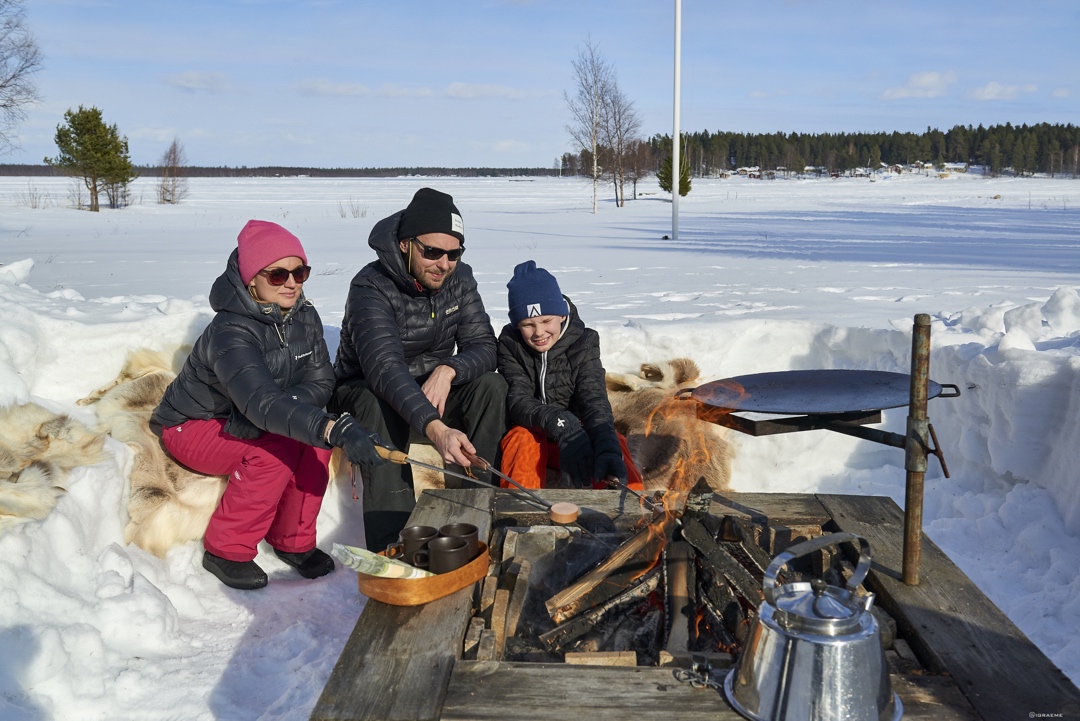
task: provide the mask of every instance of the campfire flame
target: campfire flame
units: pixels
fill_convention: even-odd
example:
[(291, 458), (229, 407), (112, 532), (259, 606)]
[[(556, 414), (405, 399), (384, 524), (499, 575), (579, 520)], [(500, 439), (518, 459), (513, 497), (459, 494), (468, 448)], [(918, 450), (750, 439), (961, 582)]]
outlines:
[[(643, 433), (647, 438), (661, 427), (665, 433), (681, 439), (668, 485), (669, 491), (686, 493), (695, 485), (698, 479), (694, 477), (694, 470), (709, 463), (711, 459), (709, 436), (710, 429), (702, 426), (701, 421), (716, 425), (719, 419), (731, 412), (729, 406), (734, 406), (748, 395), (742, 385), (732, 380), (710, 383), (710, 403), (699, 402), (682, 389), (656, 406), (648, 416)], [(720, 401), (719, 405), (713, 402), (718, 396)]]

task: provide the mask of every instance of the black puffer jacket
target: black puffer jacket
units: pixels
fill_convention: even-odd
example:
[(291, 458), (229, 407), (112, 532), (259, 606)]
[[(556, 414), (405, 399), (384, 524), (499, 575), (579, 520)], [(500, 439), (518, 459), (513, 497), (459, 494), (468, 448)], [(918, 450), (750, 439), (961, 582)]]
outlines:
[(276, 304), (264, 305), (254, 302), (241, 280), (235, 250), (224, 273), (213, 284), (209, 301), (216, 314), (194, 346), (180, 374), (171, 382), (153, 415), (152, 424), (161, 427), (171, 427), (193, 419), (229, 418), (237, 410), (257, 428), (325, 448), (322, 435), (330, 415), (322, 409), (329, 399), (334, 385), (333, 369), (323, 335), (322, 322), (314, 306), (301, 295), (296, 305), (285, 314)]
[(606, 392), (605, 371), (601, 363), (599, 337), (597, 332), (583, 324), (573, 303), (565, 297), (570, 311), (559, 338), (548, 351), (541, 354), (526, 344), (516, 326), (508, 324), (502, 329), (498, 342), (498, 369), (508, 383), (507, 407), (509, 423), (543, 431), (551, 438), (557, 440), (559, 436), (558, 415), (566, 409), (574, 414), (582, 423), (593, 444), (595, 456), (605, 453), (621, 454), (611, 408)]
[(424, 289), (409, 275), (396, 237), (401, 211), (377, 223), (367, 241), (379, 258), (361, 269), (352, 281), (348, 295), (335, 367), (338, 385), (359, 379), (420, 433), (440, 415), (421, 390), (420, 383), (439, 365), (446, 365), (457, 371), (452, 385), (462, 385), (496, 369), (495, 335), (469, 266), (461, 261), (439, 291)]

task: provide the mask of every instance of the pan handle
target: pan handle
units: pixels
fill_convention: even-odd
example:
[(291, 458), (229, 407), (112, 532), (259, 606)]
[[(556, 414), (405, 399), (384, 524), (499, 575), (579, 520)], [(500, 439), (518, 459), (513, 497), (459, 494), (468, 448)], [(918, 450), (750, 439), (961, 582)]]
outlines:
[(950, 389), (954, 392), (948, 394), (942, 393), (937, 396), (939, 398), (953, 398), (958, 397), (962, 394), (957, 384), (940, 383), (939, 384), (943, 390)]

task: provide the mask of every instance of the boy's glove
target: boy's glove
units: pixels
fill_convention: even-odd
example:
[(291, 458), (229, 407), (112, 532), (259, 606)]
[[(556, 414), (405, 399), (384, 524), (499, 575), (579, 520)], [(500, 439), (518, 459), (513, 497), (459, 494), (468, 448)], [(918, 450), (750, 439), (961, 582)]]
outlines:
[(352, 464), (366, 466), (378, 466), (388, 462), (379, 456), (376, 450), (375, 445), (388, 447), (377, 434), (369, 432), (362, 428), (352, 415), (344, 413), (333, 424), (328, 437), (329, 444), (343, 449)]
[[(601, 482), (610, 477), (615, 477), (624, 485), (628, 483), (628, 472), (621, 454), (606, 453), (602, 453), (596, 456), (594, 467), (594, 477), (597, 482)], [(601, 487), (607, 487), (602, 484)]]
[(252, 440), (260, 438), (264, 431), (258, 427), (243, 415), (238, 408), (234, 406), (224, 426), (223, 431), (237, 438), (247, 440)]
[(593, 447), (590, 439), (576, 416), (567, 410), (559, 414), (557, 424), (559, 432), (556, 438), (559, 449), (559, 466), (562, 474), (572, 487), (584, 488), (589, 486), (591, 480)]

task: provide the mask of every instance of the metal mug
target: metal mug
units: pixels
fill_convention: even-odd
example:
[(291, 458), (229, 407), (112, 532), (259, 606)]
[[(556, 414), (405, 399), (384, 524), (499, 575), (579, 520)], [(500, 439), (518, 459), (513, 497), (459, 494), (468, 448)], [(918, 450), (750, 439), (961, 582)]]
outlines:
[(436, 527), (418, 525), (404, 528), (399, 534), (399, 541), (387, 545), (386, 555), (391, 558), (402, 560), (413, 565), (416, 565), (413, 559), (416, 553), (425, 548), (430, 541), (438, 537), (439, 531)]
[(472, 524), (459, 522), (445, 525), (439, 529), (440, 536), (451, 537), (464, 538), (468, 545), (468, 556), (470, 560), (474, 559), (479, 553), (478, 537), (478, 527)]
[(422, 568), (426, 568), (433, 573), (440, 574), (455, 570), (468, 564), (470, 560), (468, 553), (468, 543), (463, 537), (441, 536), (428, 542), (427, 547), (416, 552), (413, 556), (413, 565)]

